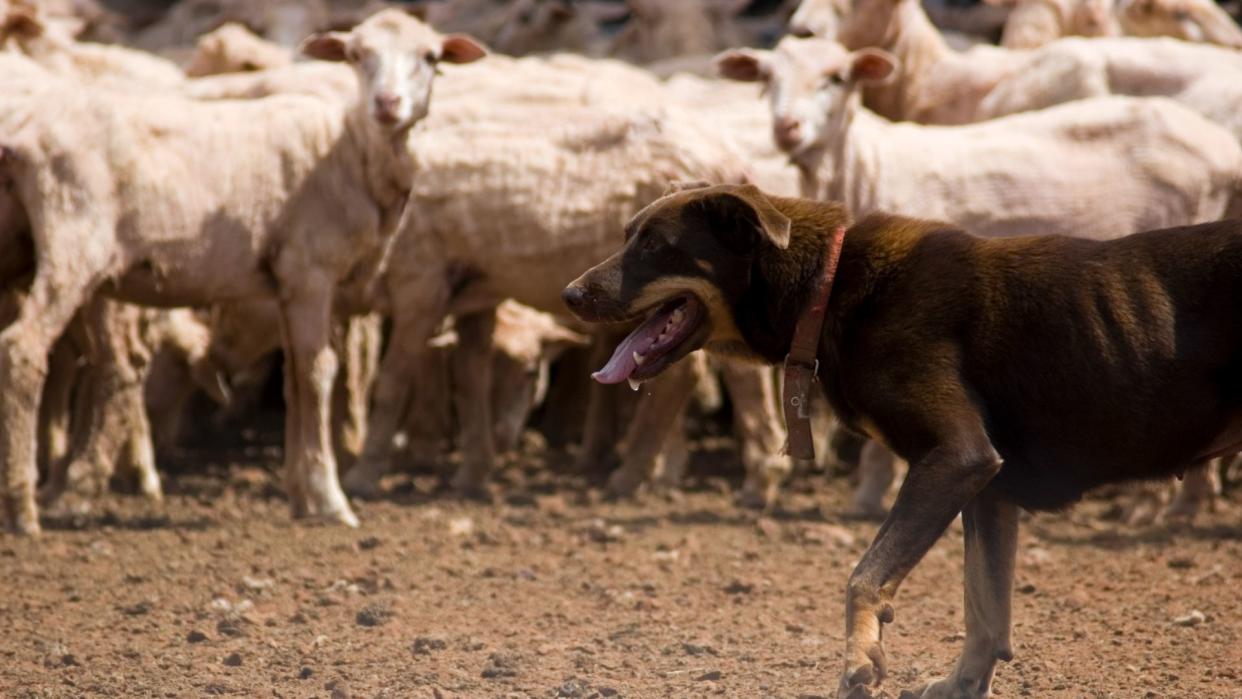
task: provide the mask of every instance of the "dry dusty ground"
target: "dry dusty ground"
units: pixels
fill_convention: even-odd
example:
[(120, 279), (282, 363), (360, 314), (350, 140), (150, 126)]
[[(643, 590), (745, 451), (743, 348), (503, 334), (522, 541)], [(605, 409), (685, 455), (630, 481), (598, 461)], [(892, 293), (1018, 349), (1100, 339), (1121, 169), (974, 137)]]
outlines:
[[(595, 480), (566, 472), (567, 456), (525, 457), (500, 477), (496, 506), (460, 502), (436, 491), (435, 477), (395, 477), (391, 500), (359, 506), (365, 524), (358, 531), (291, 524), (271, 471), (278, 457), (271, 446), (218, 453), (190, 474), (170, 478), (168, 505), (152, 509), (133, 497), (111, 496), (87, 513), (49, 518), (49, 532), (38, 541), (0, 537), (0, 696), (567, 697), (830, 697), (840, 668), (843, 582), (877, 525), (839, 519), (845, 485), (818, 475), (804, 479), (789, 493), (782, 511), (766, 519), (731, 506), (728, 444), (700, 444), (686, 495), (601, 504)], [(1185, 529), (1128, 529), (1102, 517), (1110, 502), (1094, 499), (1066, 515), (1039, 515), (1024, 522), (1015, 604), (1014, 661), (998, 671), (998, 697), (1242, 697), (1242, 506), (1233, 504)], [(960, 646), (962, 545), (956, 526), (909, 578), (898, 599), (896, 623), (887, 632), (892, 694), (948, 670)], [(1172, 623), (1195, 609), (1207, 619), (1194, 627)]]

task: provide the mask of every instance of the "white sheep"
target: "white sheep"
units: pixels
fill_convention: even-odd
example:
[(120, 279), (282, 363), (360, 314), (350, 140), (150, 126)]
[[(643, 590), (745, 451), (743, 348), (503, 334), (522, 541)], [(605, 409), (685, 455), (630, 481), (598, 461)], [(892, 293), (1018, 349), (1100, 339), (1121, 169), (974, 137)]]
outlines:
[(360, 79), (360, 98), (349, 108), (311, 97), (284, 95), (249, 101), (200, 102), (169, 95), (111, 93), (81, 85), (49, 82), (0, 95), (0, 143), (33, 239), (37, 272), (15, 321), (0, 333), (0, 380), (7, 388), (0, 400), (1, 450), (6, 524), (26, 534), (40, 531), (34, 499), (35, 421), (49, 348), (78, 309), (99, 289), (126, 300), (165, 305), (208, 305), (228, 299), (274, 296), (280, 300), (287, 375), (286, 478), (295, 514), (354, 524), (358, 522), (338, 484), (328, 428), (329, 396), (337, 360), (329, 345), (331, 309), (341, 283), (367, 284), (378, 270), (404, 210), (414, 170), (405, 142), (413, 125), (426, 114), (436, 62), (470, 62), (485, 52), (468, 37), (441, 35), (402, 11), (390, 10), (376, 14), (349, 33), (327, 33), (308, 38), (303, 50), (312, 57), (351, 62)]

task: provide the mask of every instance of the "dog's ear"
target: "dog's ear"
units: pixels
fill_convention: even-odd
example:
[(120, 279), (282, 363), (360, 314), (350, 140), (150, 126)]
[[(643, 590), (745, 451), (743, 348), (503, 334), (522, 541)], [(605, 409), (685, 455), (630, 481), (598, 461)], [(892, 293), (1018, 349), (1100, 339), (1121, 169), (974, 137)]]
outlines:
[(666, 196), (676, 193), (688, 190), (706, 188), (713, 185), (705, 180), (675, 180), (670, 182), (661, 196)]
[(698, 202), (707, 214), (714, 233), (728, 249), (738, 254), (752, 254), (761, 244), (770, 244), (780, 249), (788, 248), (791, 232), (791, 220), (777, 209), (762, 191), (752, 184), (720, 186), (710, 194), (705, 193)]

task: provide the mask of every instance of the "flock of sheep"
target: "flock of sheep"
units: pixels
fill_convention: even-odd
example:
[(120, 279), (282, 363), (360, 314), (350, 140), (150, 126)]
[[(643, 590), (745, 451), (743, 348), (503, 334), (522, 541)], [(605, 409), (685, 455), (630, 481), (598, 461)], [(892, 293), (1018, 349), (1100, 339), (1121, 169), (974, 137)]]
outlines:
[[(843, 201), (855, 217), (876, 210), (949, 220), (985, 237), (1037, 232), (1106, 238), (1242, 214), (1242, 31), (1212, 0), (1017, 0), (1012, 7), (932, 8), (938, 27), (918, 0), (802, 0), (751, 15), (750, 0), (433, 0), (410, 6), (379, 0), (183, 0), (141, 28), (91, 3), (0, 0), (0, 503), (8, 529), (39, 532), (37, 500), (52, 501), (68, 489), (99, 491), (119, 466), (132, 471), (146, 496), (160, 497), (155, 445), (174, 442), (188, 399), (196, 390), (235, 405), (278, 349), (285, 356), (285, 482), (295, 516), (357, 524), (346, 493), (372, 497), (395, 456), (456, 442), (463, 462), (452, 484), (466, 495), (482, 492), (499, 454), (515, 447), (535, 405), (587, 463), (607, 462), (622, 445), (609, 489), (624, 496), (654, 478), (674, 483), (687, 459), (683, 415), (691, 399), (711, 403), (717, 375), (732, 400), (748, 505), (771, 505), (790, 470), (769, 372), (729, 361), (682, 363), (632, 397), (589, 385), (587, 362), (602, 363), (622, 329), (573, 327), (564, 318), (559, 292), (569, 280), (617, 248), (627, 218), (676, 181), (753, 182), (771, 192)], [(855, 510), (875, 515), (894, 476), (893, 458), (871, 443), (863, 447)], [(1212, 471), (1190, 474), (1175, 507), (1189, 514), (1213, 494)], [(550, 387), (548, 364), (564, 355), (565, 363)]]

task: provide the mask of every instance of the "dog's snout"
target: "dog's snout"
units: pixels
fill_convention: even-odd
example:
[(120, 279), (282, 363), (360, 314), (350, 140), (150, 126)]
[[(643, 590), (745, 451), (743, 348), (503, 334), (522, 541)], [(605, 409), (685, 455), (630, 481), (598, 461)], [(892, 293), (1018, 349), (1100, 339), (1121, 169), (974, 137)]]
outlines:
[(571, 284), (563, 290), (561, 296), (563, 301), (568, 308), (572, 310), (580, 309), (585, 305), (587, 298), (585, 290), (580, 286), (576, 284)]

